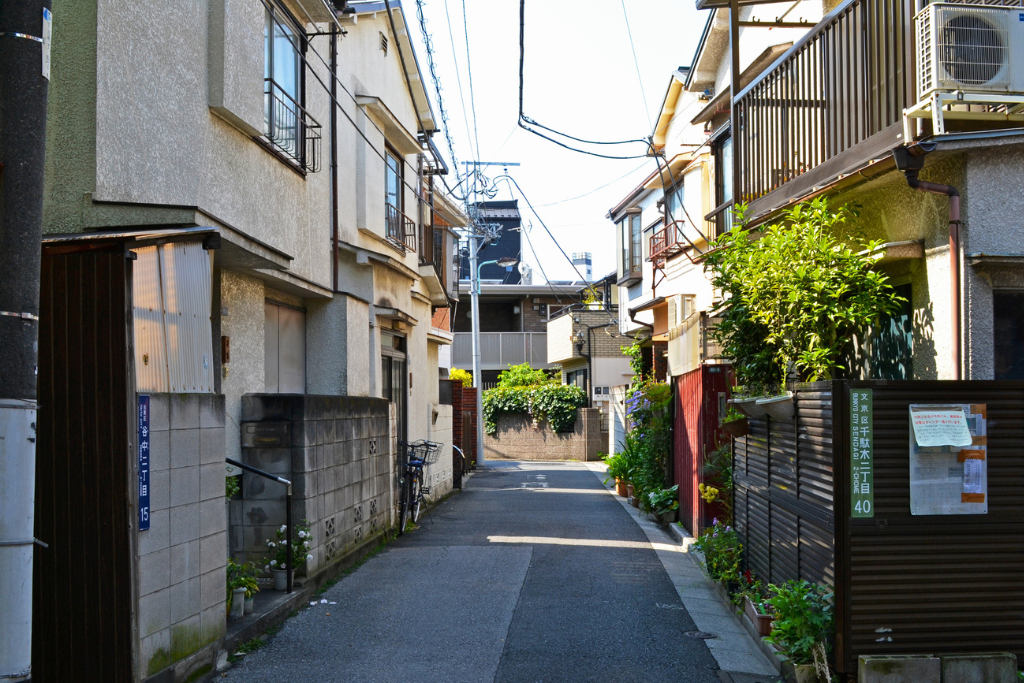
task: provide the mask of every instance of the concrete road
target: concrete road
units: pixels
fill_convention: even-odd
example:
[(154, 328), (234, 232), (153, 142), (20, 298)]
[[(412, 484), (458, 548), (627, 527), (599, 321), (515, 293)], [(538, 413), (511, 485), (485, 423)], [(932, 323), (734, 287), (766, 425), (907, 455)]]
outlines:
[(293, 618), (263, 647), (227, 671), (223, 680), (256, 683), (327, 682), (340, 681), (393, 683), (450, 682), (466, 683), (661, 682), (719, 683), (718, 666), (704, 641), (683, 634), (697, 629), (644, 532), (590, 470), (580, 463), (497, 463), (470, 478), (465, 490), (435, 508), (418, 529), (400, 538), (321, 596), (329, 602), (309, 607)]

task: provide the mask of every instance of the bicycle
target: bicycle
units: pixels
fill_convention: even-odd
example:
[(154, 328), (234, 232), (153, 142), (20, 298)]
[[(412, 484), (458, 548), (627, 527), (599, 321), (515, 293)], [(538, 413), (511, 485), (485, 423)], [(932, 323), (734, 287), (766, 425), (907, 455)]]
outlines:
[(399, 442), (399, 446), (403, 449), (405, 461), (402, 467), (400, 502), (400, 509), (398, 535), (403, 535), (410, 516), (414, 524), (418, 522), (423, 502), (424, 496), (430, 492), (430, 488), (423, 483), (424, 466), (435, 463), (440, 453), (441, 444), (423, 440), (413, 442)]

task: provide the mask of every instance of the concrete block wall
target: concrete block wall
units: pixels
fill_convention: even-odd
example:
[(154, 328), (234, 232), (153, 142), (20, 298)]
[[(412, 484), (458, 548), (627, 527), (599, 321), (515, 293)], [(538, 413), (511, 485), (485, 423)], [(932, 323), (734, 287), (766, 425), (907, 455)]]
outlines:
[[(293, 484), (293, 517), (295, 524), (306, 518), (311, 528), (310, 562), (297, 573), (312, 576), (343, 557), (348, 551), (369, 538), (383, 532), (387, 524), (394, 474), (388, 401), (378, 398), (271, 394), (252, 394), (242, 397), (242, 422), (281, 422), (289, 424), (288, 444), (277, 447), (242, 448), (243, 463), (289, 479)], [(241, 500), (232, 504), (230, 549), (233, 557), (261, 562), (267, 558), (267, 540), (275, 539), (277, 529), (286, 522), (284, 486), (249, 472), (243, 475)]]
[(215, 648), (205, 647), (221, 640), (226, 628), (226, 564), (227, 530), (225, 495), (225, 400), (223, 395), (199, 394), (150, 394), (150, 422), (151, 502), (150, 529), (138, 532), (139, 626), (138, 673), (141, 679), (174, 665), (181, 678), (189, 676), (191, 671), (212, 662)]
[(602, 438), (600, 410), (593, 408), (583, 408), (577, 410), (577, 418), (572, 432), (557, 433), (545, 422), (536, 427), (528, 414), (504, 414), (498, 417), (496, 435), (485, 435), (486, 458), (512, 460), (572, 460), (589, 461), (598, 459), (598, 453), (603, 452), (607, 442), (607, 437)]

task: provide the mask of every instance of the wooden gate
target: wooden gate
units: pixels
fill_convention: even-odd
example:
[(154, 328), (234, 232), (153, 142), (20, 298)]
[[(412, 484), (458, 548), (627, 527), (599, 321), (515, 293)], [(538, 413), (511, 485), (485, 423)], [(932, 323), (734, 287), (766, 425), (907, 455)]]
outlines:
[(33, 586), (33, 680), (39, 683), (72, 683), (80, 681), (133, 682), (132, 651), (135, 631), (133, 609), (136, 592), (133, 570), (135, 517), (133, 469), (134, 396), (131, 330), (131, 265), (122, 242), (103, 246), (43, 248), (39, 336), (38, 421), (35, 522), (36, 536), (50, 547), (35, 549)]

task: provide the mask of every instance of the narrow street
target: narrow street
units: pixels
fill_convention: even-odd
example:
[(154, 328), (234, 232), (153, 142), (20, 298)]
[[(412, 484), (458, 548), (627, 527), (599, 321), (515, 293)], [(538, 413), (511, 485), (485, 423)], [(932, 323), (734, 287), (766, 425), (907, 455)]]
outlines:
[(769, 677), (720, 677), (719, 666), (704, 640), (683, 635), (697, 629), (647, 534), (586, 465), (574, 463), (505, 463), (493, 463), (469, 480), (464, 491), (453, 496), (422, 519), (420, 528), (402, 537), (324, 593), (319, 600), (288, 621), (268, 643), (232, 667), (222, 680), (267, 683), (323, 681), (439, 682), (670, 681), (717, 683), (724, 681), (775, 681)]

